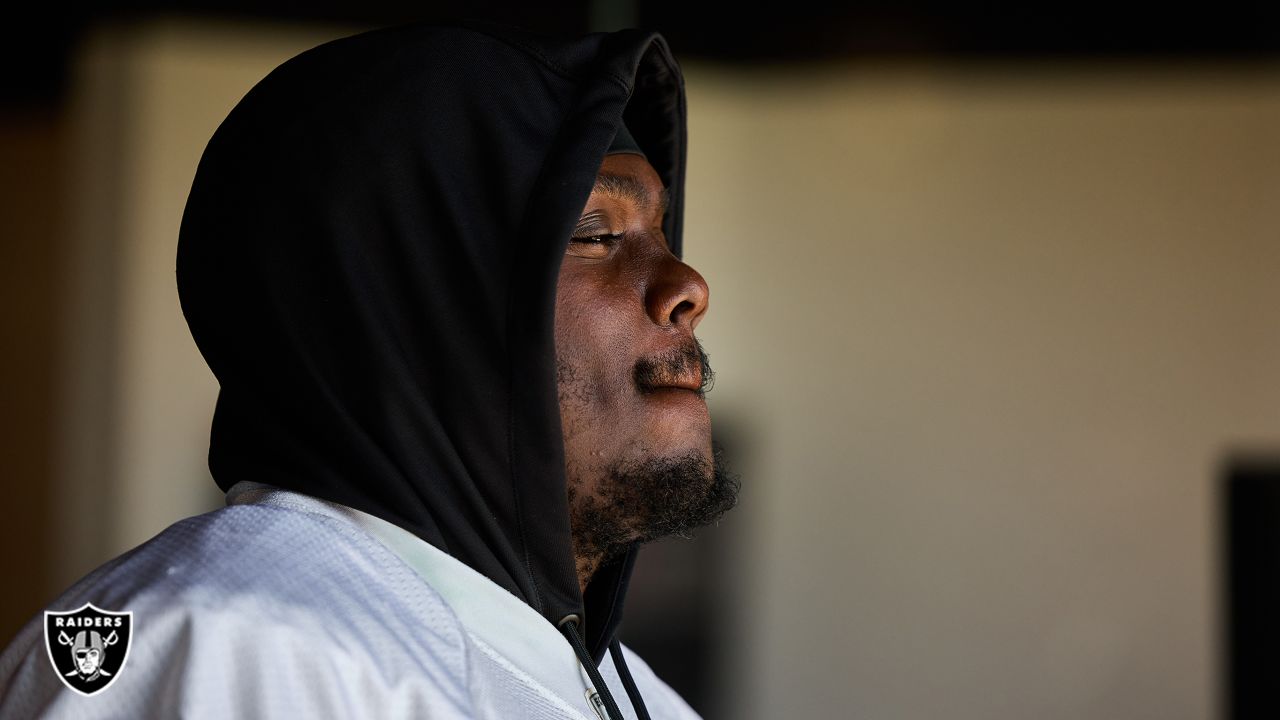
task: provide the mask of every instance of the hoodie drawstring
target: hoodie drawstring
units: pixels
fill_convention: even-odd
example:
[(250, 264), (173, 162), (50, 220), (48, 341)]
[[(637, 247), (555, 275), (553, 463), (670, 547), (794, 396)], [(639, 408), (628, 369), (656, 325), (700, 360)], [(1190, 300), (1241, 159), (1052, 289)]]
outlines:
[[(560, 628), (569, 640), (607, 712), (607, 720), (623, 720), (622, 714), (577, 631), (578, 616), (570, 615), (561, 621)], [(639, 720), (651, 720), (650, 716), (623, 656), (620, 640), (615, 635), (610, 644), (610, 654), (629, 698)]]
[(578, 615), (570, 615), (562, 619), (559, 626), (562, 632), (567, 636), (577, 655), (580, 663), (588, 674), (597, 694), (605, 707), (607, 715), (606, 720), (625, 720), (618, 707), (577, 630)]
[(615, 636), (610, 645), (610, 652), (626, 691), (639, 720), (651, 720), (639, 691), (630, 673), (623, 656), (620, 640)]

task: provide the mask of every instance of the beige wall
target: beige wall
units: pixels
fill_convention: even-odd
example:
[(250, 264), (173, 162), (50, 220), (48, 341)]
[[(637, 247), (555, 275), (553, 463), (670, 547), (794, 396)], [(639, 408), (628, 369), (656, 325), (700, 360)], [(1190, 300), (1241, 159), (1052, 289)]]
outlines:
[[(746, 453), (744, 502), (735, 521), (742, 546), (731, 595), (738, 642), (723, 666), (739, 717), (984, 718), (1204, 718), (1213, 714), (1215, 639), (1213, 481), (1224, 452), (1280, 441), (1280, 293), (1274, 279), (1280, 266), (1280, 71), (1147, 67), (855, 67), (794, 73), (735, 73), (686, 62), (691, 128), (687, 255), (712, 286), (711, 313), (699, 329), (718, 373), (712, 411), (758, 440)], [(82, 76), (82, 138), (100, 134), (79, 173), (91, 196), (111, 199), (84, 205), (78, 236), (83, 257), (110, 256), (115, 274), (79, 299), (81, 366), (69, 371), (68, 407), (91, 419), (65, 426), (63, 447), (88, 449), (61, 474), (69, 493), (99, 478), (111, 492), (83, 495), (79, 513), (104, 517), (99, 535), (67, 552), (59, 572), (66, 578), (217, 502), (204, 463), (215, 385), (187, 333), (173, 284), (173, 259), (182, 206), (203, 144), (236, 100), (278, 61), (339, 32), (162, 25), (100, 39)], [(110, 331), (94, 336), (83, 319), (103, 311)], [(93, 371), (111, 390), (94, 396)]]
[(1280, 444), (1280, 74), (1223, 68), (900, 66), (749, 76), (690, 67), (691, 153), (687, 254), (712, 285), (710, 314), (699, 328), (718, 373), (714, 409), (747, 418), (759, 443), (745, 490), (744, 565), (738, 717), (979, 718), (1204, 718), (1215, 712), (1214, 481), (1229, 449)]
[(199, 157), (214, 130), (244, 93), (274, 66), (306, 48), (345, 33), (336, 29), (157, 22), (98, 31), (86, 44), (77, 65), (71, 101), (74, 194), (72, 296), (66, 322), (70, 357), (65, 368), (59, 482), (60, 506), (72, 509), (60, 517), (57, 577), (63, 585), (109, 557), (150, 538), (177, 519), (219, 506), (222, 500), (207, 470), (208, 431), (218, 387), (189, 335), (178, 300), (175, 279), (176, 241), (184, 204)]

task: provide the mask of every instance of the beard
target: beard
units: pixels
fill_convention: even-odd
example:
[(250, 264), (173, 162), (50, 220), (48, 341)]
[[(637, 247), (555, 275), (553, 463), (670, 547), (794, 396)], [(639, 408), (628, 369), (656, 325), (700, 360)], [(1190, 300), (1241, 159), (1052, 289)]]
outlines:
[[(597, 567), (625, 553), (635, 542), (644, 543), (672, 536), (690, 538), (695, 529), (713, 524), (737, 504), (740, 480), (727, 466), (723, 447), (712, 439), (710, 459), (703, 451), (693, 450), (677, 454), (615, 460), (604, 464), (576, 462), (566, 456), (566, 483), (574, 552), (580, 567)], [(637, 393), (649, 393), (674, 377), (687, 377), (696, 366), (702, 373), (698, 397), (704, 397), (714, 378), (707, 354), (696, 339), (668, 354), (637, 360), (630, 378)], [(567, 408), (580, 408), (597, 398), (596, 390), (574, 364), (557, 355), (557, 381), (566, 437), (577, 434), (580, 424), (568, 418)]]
[(580, 557), (596, 557), (602, 565), (622, 554), (635, 542), (645, 543), (671, 536), (690, 538), (695, 529), (713, 524), (737, 504), (740, 481), (727, 467), (722, 446), (714, 442), (711, 462), (697, 452), (673, 457), (653, 458), (628, 466), (616, 464), (598, 479), (592, 491), (584, 491), (582, 479), (571, 477), (567, 487), (575, 553)]

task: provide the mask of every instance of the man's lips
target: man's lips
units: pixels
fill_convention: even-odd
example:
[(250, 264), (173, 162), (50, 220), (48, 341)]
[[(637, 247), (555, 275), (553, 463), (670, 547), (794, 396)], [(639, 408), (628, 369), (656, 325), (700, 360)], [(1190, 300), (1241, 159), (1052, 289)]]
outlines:
[(679, 380), (671, 382), (667, 382), (656, 386), (655, 389), (678, 389), (691, 391), (699, 394), (701, 390), (701, 382), (696, 379), (689, 379), (687, 380)]
[(646, 390), (646, 394), (655, 399), (680, 403), (689, 402), (694, 402), (700, 407), (704, 406), (705, 397), (700, 384), (684, 381), (676, 383), (663, 384), (652, 387)]
[(703, 393), (702, 384), (699, 377), (688, 377), (666, 378), (645, 388), (645, 392), (672, 391), (683, 391), (690, 392), (702, 397)]
[(682, 412), (691, 412), (701, 415), (706, 413), (707, 404), (704, 395), (697, 390), (678, 386), (661, 386), (652, 389), (646, 393), (648, 400), (663, 408), (678, 409)]

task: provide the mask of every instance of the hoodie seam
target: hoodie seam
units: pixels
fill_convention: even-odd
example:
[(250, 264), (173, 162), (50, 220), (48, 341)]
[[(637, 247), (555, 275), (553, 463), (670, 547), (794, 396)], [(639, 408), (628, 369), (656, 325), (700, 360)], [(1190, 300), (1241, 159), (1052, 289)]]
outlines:
[[(539, 613), (545, 613), (547, 608), (542, 589), (532, 564), (520, 490), (519, 473), (516, 461), (513, 402), (515, 381), (514, 357), (508, 353), (506, 399), (508, 464), (512, 495), (515, 506), (517, 526), (525, 568), (534, 596), (535, 607)], [(506, 285), (506, 338), (508, 348), (512, 347), (514, 292), (513, 285), (516, 274), (514, 264), (508, 274)], [(539, 53), (512, 40), (477, 29), (476, 31), (521, 50), (543, 63), (551, 70), (557, 72), (567, 79), (578, 82), (578, 78), (559, 71), (556, 65)], [(545, 182), (549, 152), (542, 157), (534, 187), (542, 188)], [(532, 200), (532, 192), (521, 211), (521, 227), (526, 226), (529, 218), (529, 204)], [(559, 123), (554, 138), (559, 139), (563, 134), (569, 118), (567, 112)], [(624, 83), (619, 83), (620, 87), (628, 93), (628, 99), (633, 88)], [(605, 72), (606, 76), (618, 82), (618, 78), (611, 73)]]
[[(519, 472), (516, 461), (513, 402), (515, 381), (514, 357), (508, 352), (507, 371), (507, 420), (506, 424), (509, 474), (516, 513), (516, 520), (526, 572), (533, 590), (537, 610), (544, 614), (547, 608), (542, 593), (542, 589), (532, 565), (520, 491)], [(508, 274), (506, 285), (506, 339), (508, 348), (512, 347), (513, 324), (515, 295), (513, 287), (517, 271), (513, 265)], [(542, 157), (534, 187), (541, 189), (545, 183), (549, 153)], [(527, 226), (533, 193), (530, 193), (521, 212), (521, 227)], [(559, 123), (554, 138), (558, 140), (563, 134), (569, 117), (567, 112)], [(621, 87), (629, 92), (629, 88), (625, 84)]]
[[(548, 607), (538, 578), (533, 568), (520, 491), (519, 472), (516, 460), (514, 427), (516, 420), (513, 408), (515, 377), (514, 358), (509, 356), (507, 364), (507, 420), (506, 424), (509, 474), (516, 513), (516, 521), (526, 573), (533, 591), (535, 606), (539, 613), (545, 613)], [(514, 264), (508, 275), (506, 286), (506, 311), (507, 315), (506, 338), (508, 347), (512, 346), (514, 290), (513, 285), (516, 274)], [(559, 72), (555, 64), (536, 51), (516, 41), (476, 28), (476, 31), (521, 50), (543, 63), (552, 71)], [(622, 104), (623, 114), (636, 89), (636, 82), (628, 83), (612, 72), (602, 70), (601, 75), (613, 80), (625, 94)], [(665, 56), (666, 50), (656, 37), (648, 36), (645, 41), (641, 58), (657, 45), (659, 49), (659, 56)], [(535, 188), (543, 188), (546, 178), (549, 153), (544, 155), (539, 167)], [(529, 207), (533, 194), (531, 193), (521, 213), (521, 227), (526, 226), (529, 216)], [(561, 119), (554, 137), (558, 139), (563, 136), (566, 125), (570, 119), (568, 113)], [(669, 71), (674, 73), (675, 69), (664, 57), (663, 61)], [(564, 77), (578, 83), (579, 78), (561, 73)], [(641, 61), (637, 60), (637, 71)], [(610, 607), (610, 617), (614, 613)]]
[[(520, 541), (520, 549), (526, 572), (533, 591), (535, 606), (539, 613), (544, 613), (545, 607), (541, 587), (532, 564), (525, 524), (516, 459), (513, 402), (514, 384), (514, 359), (508, 351), (506, 401), (506, 410), (507, 420), (506, 427), (508, 454), (508, 475), (510, 479), (512, 495), (515, 506), (516, 523)], [(506, 332), (507, 347), (511, 348), (512, 324), (512, 311), (514, 296), (511, 285), (515, 274), (514, 266), (510, 271), (507, 281), (507, 294), (506, 311), (507, 315)], [(522, 215), (527, 219), (527, 205)], [(540, 168), (539, 178), (542, 172)]]

